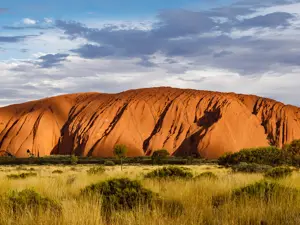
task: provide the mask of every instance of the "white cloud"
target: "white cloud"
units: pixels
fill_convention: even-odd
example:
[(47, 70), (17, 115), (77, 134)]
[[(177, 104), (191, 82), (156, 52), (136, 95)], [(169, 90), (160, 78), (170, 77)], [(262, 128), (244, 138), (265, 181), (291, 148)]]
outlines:
[(26, 25), (34, 25), (38, 22), (37, 21), (29, 18), (25, 18), (21, 21)]
[(44, 22), (47, 23), (53, 23), (53, 20), (50, 18), (44, 18)]
[(230, 71), (213, 68), (199, 68), (177, 73), (169, 73), (168, 68), (147, 68), (136, 65), (137, 59), (122, 60), (120, 59), (97, 59), (95, 60), (83, 59), (76, 56), (69, 56), (67, 61), (63, 62), (63, 66), (59, 68), (55, 68), (43, 69), (27, 62), (18, 61), (4, 62), (0, 63), (0, 69), (4, 72), (0, 74), (1, 83), (6, 91), (5, 98), (0, 100), (0, 105), (6, 105), (12, 103), (42, 98), (64, 93), (85, 92), (92, 91), (113, 93), (123, 91), (128, 89), (157, 86), (169, 86), (181, 88), (189, 88), (205, 90), (242, 93), (259, 95), (276, 99), (291, 104), (299, 105), (298, 98), (300, 91), (298, 87), (300, 80), (299, 74), (300, 69), (286, 68), (291, 71), (283, 76), (281, 71), (274, 73), (266, 73), (259, 77), (247, 77)]
[[(54, 29), (44, 30), (41, 35), (16, 43), (5, 44), (6, 47), (15, 48), (26, 47), (28, 60), (0, 61), (0, 77), (1, 83), (0, 96), (0, 106), (18, 102), (41, 98), (64, 93), (96, 91), (101, 92), (117, 92), (129, 89), (156, 86), (170, 86), (184, 88), (252, 94), (268, 97), (291, 104), (300, 105), (298, 98), (300, 91), (299, 87), (300, 79), (300, 68), (296, 61), (297, 57), (291, 59), (290, 54), (299, 52), (299, 45), (297, 41), (300, 31), (297, 27), (300, 23), (300, 17), (292, 22), (293, 26), (282, 29), (276, 29), (272, 27), (264, 28), (251, 28), (242, 30), (238, 27), (234, 30), (229, 29), (228, 39), (224, 37), (225, 44), (228, 40), (228, 46), (209, 43), (214, 38), (224, 35), (221, 31), (205, 32), (179, 38), (171, 38), (173, 45), (177, 41), (182, 41), (182, 45), (174, 46), (172, 50), (176, 50), (174, 54), (167, 55), (165, 50), (145, 58), (144, 60), (155, 65), (147, 67), (147, 62), (142, 66), (137, 63), (142, 59), (131, 57), (116, 57), (112, 56), (100, 59), (84, 59), (74, 55), (69, 50), (77, 48), (81, 45), (89, 43), (84, 37), (68, 39), (62, 30)], [(88, 27), (101, 29), (106, 26), (115, 25), (114, 30), (142, 30), (147, 31), (153, 29), (155, 23), (155, 19), (140, 21), (105, 21), (96, 20), (80, 21)], [(49, 53), (66, 53), (70, 54), (60, 67), (46, 68), (40, 68), (35, 63), (39, 57)], [(243, 18), (252, 18), (258, 15), (265, 15), (273, 12), (284, 11), (294, 13), (300, 13), (299, 5), (295, 4), (291, 7), (286, 6), (274, 7), (260, 10), (256, 13)], [(124, 49), (123, 43), (129, 38), (121, 33), (121, 38), (112, 32), (105, 38), (112, 46), (117, 39), (118, 49)], [(226, 56), (215, 57), (208, 51), (188, 55), (185, 51), (190, 51), (194, 48), (201, 48), (205, 50), (206, 44), (212, 52), (222, 53)], [(27, 25), (53, 24), (53, 18), (44, 18), (42, 23), (25, 17), (23, 23)], [(188, 44), (197, 38), (204, 38), (204, 44), (196, 41), (190, 49), (185, 47), (185, 39), (189, 39)], [(229, 20), (220, 16), (214, 20), (225, 24)], [(135, 44), (139, 49), (145, 47), (137, 42), (131, 47), (130, 52), (135, 50)], [(281, 56), (286, 57), (286, 62), (278, 60)], [(259, 70), (260, 65), (270, 66)], [(254, 76), (245, 73), (249, 70)], [(28, 30), (21, 30), (16, 32), (28, 32)], [(136, 38), (136, 36), (130, 36), (129, 40)], [(145, 41), (151, 48), (152, 43)], [(229, 41), (229, 36), (235, 39)], [(252, 40), (247, 41), (250, 36)], [(216, 40), (224, 41), (221, 38)]]

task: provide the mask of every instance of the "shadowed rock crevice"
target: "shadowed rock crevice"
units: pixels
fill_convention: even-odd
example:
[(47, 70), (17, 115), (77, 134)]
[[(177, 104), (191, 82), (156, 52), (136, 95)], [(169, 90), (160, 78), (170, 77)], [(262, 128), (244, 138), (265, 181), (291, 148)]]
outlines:
[(116, 115), (112, 121), (109, 126), (105, 131), (101, 138), (98, 140), (96, 142), (90, 150), (87, 155), (87, 156), (91, 156), (95, 148), (100, 141), (105, 137), (107, 137), (114, 128), (120, 119), (127, 108), (128, 104), (129, 103), (125, 103), (118, 111)]
[(165, 108), (157, 122), (150, 136), (143, 142), (143, 146), (144, 152), (146, 152), (149, 146), (149, 143), (152, 137), (158, 133), (161, 129), (162, 127), (162, 123), (169, 109), (172, 104), (172, 102), (170, 102)]

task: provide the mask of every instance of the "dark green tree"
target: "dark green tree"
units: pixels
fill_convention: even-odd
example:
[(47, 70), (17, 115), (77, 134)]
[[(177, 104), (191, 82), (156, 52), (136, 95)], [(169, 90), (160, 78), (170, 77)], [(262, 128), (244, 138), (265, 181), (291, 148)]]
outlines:
[(283, 147), (283, 150), (285, 154), (287, 159), (290, 159), (292, 164), (298, 166), (300, 165), (300, 140), (295, 140), (288, 144)]
[(121, 165), (121, 171), (123, 168), (123, 159), (126, 158), (126, 153), (127, 155), (128, 150), (126, 146), (127, 145), (119, 144), (117, 145), (115, 145), (114, 150), (113, 152), (115, 157), (119, 159), (120, 159)]
[(158, 149), (160, 150), (155, 150), (152, 155), (151, 157), (152, 161), (152, 164), (160, 164), (162, 160), (170, 156), (169, 152), (165, 149)]
[(300, 140), (295, 140), (293, 141), (289, 144), (285, 145), (283, 149), (289, 154), (292, 156), (299, 156), (300, 154)]

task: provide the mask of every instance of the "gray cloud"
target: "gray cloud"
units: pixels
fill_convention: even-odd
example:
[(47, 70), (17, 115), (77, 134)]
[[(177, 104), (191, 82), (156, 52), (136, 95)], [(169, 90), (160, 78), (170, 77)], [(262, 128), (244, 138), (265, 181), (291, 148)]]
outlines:
[(2, 42), (13, 43), (23, 41), (27, 38), (34, 37), (38, 35), (24, 35), (22, 36), (0, 36), (0, 43)]
[(28, 26), (2, 26), (3, 29), (10, 30), (24, 30), (33, 29), (42, 30), (53, 29), (56, 27), (52, 26), (46, 25), (48, 26), (40, 25), (32, 25)]
[(140, 61), (136, 63), (138, 64), (136, 65), (139, 65), (145, 67), (156, 67), (157, 65), (155, 63), (151, 62), (151, 58), (147, 56), (143, 56), (145, 57), (141, 57)]
[(289, 20), (295, 17), (291, 14), (283, 12), (275, 12), (273, 13), (248, 19), (243, 20), (237, 27), (240, 28), (247, 29), (257, 27), (271, 28), (275, 28), (279, 26), (286, 26), (290, 25)]
[[(231, 37), (230, 33), (232, 29), (243, 30), (254, 28), (269, 28), (286, 27), (290, 26), (289, 20), (295, 17), (291, 14), (282, 12), (277, 12), (242, 20), (227, 18), (227, 22), (218, 23), (211, 18), (211, 14), (204, 12), (195, 12), (184, 10), (176, 10), (163, 12), (158, 15), (159, 22), (155, 23), (152, 29), (148, 30), (130, 29), (118, 29), (114, 26), (110, 26), (100, 29), (89, 28), (82, 24), (72, 21), (56, 21), (56, 26), (63, 30), (70, 39), (81, 37), (95, 44), (86, 44), (72, 51), (84, 58), (93, 59), (107, 57), (122, 57), (124, 58), (137, 57), (141, 58), (140, 65), (147, 66), (154, 66), (154, 64), (146, 58), (156, 53), (161, 53), (170, 58), (175, 57), (185, 57), (195, 62), (199, 63), (200, 58), (203, 65), (215, 66), (244, 73), (245, 75), (257, 72), (261, 72), (269, 69), (271, 65), (277, 63), (298, 65), (297, 60), (291, 60), (298, 55), (292, 51), (293, 46), (284, 40), (280, 46), (285, 46), (286, 48), (276, 52), (272, 51), (274, 49), (279, 49), (276, 41), (269, 40), (267, 41), (258, 39), (254, 36), (235, 38)], [(230, 48), (247, 49), (249, 53), (242, 55), (250, 61), (240, 63), (242, 59), (241, 53), (231, 51)], [(225, 16), (227, 11), (219, 9), (213, 9), (210, 13), (214, 14), (218, 12)], [(205, 37), (200, 35), (214, 31), (220, 33), (211, 37)], [(247, 9), (243, 11), (239, 7), (236, 10), (236, 15), (252, 11)], [(283, 60), (283, 52), (290, 54), (289, 60)], [(262, 54), (266, 58), (260, 58)], [(263, 61), (257, 61), (258, 58)], [(263, 54), (259, 53), (263, 50)], [(227, 60), (233, 60), (233, 62)]]
[(29, 49), (26, 49), (24, 48), (20, 50), (20, 52), (25, 53), (27, 53)]
[(49, 68), (54, 66), (58, 66), (61, 65), (61, 62), (65, 61), (69, 54), (61, 54), (57, 53), (59, 54), (49, 54), (39, 57), (39, 61), (40, 60), (42, 61), (37, 64), (42, 68)]
[(170, 10), (162, 12), (158, 15), (159, 23), (155, 24), (156, 28), (152, 30), (152, 35), (158, 38), (171, 38), (184, 36), (202, 33), (211, 31), (217, 24), (213, 20), (213, 19), (209, 17), (202, 12), (196, 12), (185, 10)]
[(223, 51), (217, 52), (216, 51), (213, 55), (213, 57), (217, 58), (227, 56), (233, 54), (233, 52), (224, 50)]
[(70, 50), (73, 52), (78, 53), (81, 57), (91, 59), (95, 58), (99, 58), (103, 57), (110, 56), (114, 55), (115, 49), (111, 48), (113, 47), (105, 46), (100, 46), (88, 44), (82, 46), (78, 49)]
[(56, 24), (55, 22), (56, 27), (61, 29), (64, 30), (65, 34), (70, 36), (71, 37), (76, 38), (76, 37), (84, 35), (88, 30), (83, 24), (73, 21), (66, 22), (61, 20), (56, 20)]

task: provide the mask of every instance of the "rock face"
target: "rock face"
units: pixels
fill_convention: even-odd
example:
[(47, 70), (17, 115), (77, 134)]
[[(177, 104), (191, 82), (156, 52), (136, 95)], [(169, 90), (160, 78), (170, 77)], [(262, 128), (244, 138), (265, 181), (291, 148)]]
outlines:
[(207, 158), (215, 158), (226, 152), (234, 152), (243, 148), (276, 145), (280, 147), (286, 143), (300, 138), (300, 109), (293, 106), (288, 106), (272, 100), (255, 96), (239, 95), (232, 93), (223, 93), (203, 91), (178, 89), (163, 87), (127, 91), (117, 94), (86, 93), (61, 96), (0, 108), (0, 149), (5, 150), (19, 157), (27, 157), (28, 148), (35, 156), (41, 156), (53, 154), (68, 154), (75, 153), (76, 155), (109, 157), (113, 155), (113, 146), (118, 143), (127, 145), (129, 149), (128, 156), (135, 156), (150, 155), (153, 150), (164, 148), (174, 155), (200, 155)]

